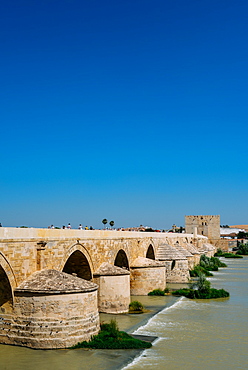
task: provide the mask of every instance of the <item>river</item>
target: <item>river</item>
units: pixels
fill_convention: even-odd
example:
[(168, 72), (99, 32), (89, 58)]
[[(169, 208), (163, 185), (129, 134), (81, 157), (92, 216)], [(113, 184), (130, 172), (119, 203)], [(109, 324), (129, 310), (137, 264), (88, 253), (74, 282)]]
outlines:
[[(33, 350), (26, 348), (12, 346), (0, 345), (0, 370), (58, 370), (66, 368), (73, 370), (112, 370), (117, 369), (128, 370), (199, 369), (203, 370), (211, 367), (216, 370), (223, 369), (248, 369), (248, 363), (248, 263), (248, 256), (242, 259), (224, 259), (228, 266), (215, 272), (213, 277), (209, 279), (215, 288), (223, 288), (230, 292), (230, 298), (213, 300), (189, 300), (185, 298), (165, 297), (135, 297), (146, 305), (151, 312), (143, 315), (117, 315), (118, 323), (121, 330), (158, 337), (152, 348), (141, 352), (137, 350), (58, 350)], [(101, 315), (101, 321), (109, 321), (112, 315)], [(166, 307), (150, 319), (151, 314), (157, 311), (162, 307)]]
[(211, 300), (190, 300), (183, 297), (171, 306), (158, 314), (146, 325), (138, 329), (135, 333), (142, 334), (156, 335), (160, 338), (151, 349), (145, 351), (128, 366), (122, 370), (167, 369), (171, 370), (178, 369), (207, 369), (211, 368), (215, 370), (224, 369), (248, 369), (248, 256), (241, 259), (224, 259), (229, 267), (220, 269), (210, 280), (214, 288), (223, 288), (230, 292), (230, 298)]

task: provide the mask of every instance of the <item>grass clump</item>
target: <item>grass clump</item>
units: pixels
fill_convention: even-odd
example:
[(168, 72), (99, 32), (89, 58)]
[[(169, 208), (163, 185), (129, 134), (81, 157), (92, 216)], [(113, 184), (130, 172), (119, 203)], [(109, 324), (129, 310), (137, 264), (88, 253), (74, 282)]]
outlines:
[(141, 302), (137, 301), (132, 301), (129, 305), (129, 312), (132, 313), (143, 313), (144, 311), (144, 307)]
[(243, 258), (243, 256), (238, 254), (230, 253), (225, 253), (224, 252), (223, 257), (228, 258)]
[(153, 345), (149, 342), (148, 342), (133, 338), (133, 337), (125, 332), (120, 331), (115, 320), (111, 320), (109, 324), (107, 323), (101, 324), (101, 328), (100, 333), (92, 337), (91, 341), (83, 341), (72, 347), (73, 349), (80, 348), (105, 349), (130, 349), (149, 348)]
[(167, 288), (163, 289), (165, 290), (157, 289), (156, 289), (148, 293), (149, 296), (163, 296), (167, 294), (168, 292), (169, 294), (169, 289)]
[(239, 254), (241, 254), (243, 253), (239, 253), (238, 254), (239, 250), (235, 253), (237, 254), (226, 252), (224, 252), (220, 249), (219, 248), (215, 254), (215, 256), (227, 258), (244, 258)]
[(208, 280), (207, 282), (205, 275), (201, 273), (197, 279), (197, 280), (191, 283), (189, 289), (180, 289), (173, 292), (171, 293), (174, 295), (180, 296), (184, 296), (191, 299), (205, 299), (222, 298), (229, 297), (229, 293), (223, 289), (219, 289), (211, 288), (211, 284)]

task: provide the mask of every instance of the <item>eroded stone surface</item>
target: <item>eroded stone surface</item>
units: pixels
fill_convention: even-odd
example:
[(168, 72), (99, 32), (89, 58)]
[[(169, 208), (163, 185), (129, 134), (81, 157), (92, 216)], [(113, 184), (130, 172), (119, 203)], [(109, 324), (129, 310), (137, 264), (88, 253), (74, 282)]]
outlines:
[(97, 285), (91, 282), (74, 276), (66, 273), (57, 271), (53, 269), (44, 270), (35, 272), (29, 279), (20, 284), (21, 285), (14, 290), (17, 292), (27, 292), (53, 294), (61, 294), (77, 292), (84, 292), (96, 290), (98, 288)]
[(142, 257), (139, 256), (139, 257), (135, 259), (133, 263), (131, 264), (131, 268), (135, 268), (150, 267), (159, 267), (164, 266), (164, 263), (160, 261), (155, 260)]
[(130, 274), (119, 274), (117, 275), (105, 275), (99, 276), (99, 275), (94, 278), (95, 283), (99, 286), (98, 298), (98, 302), (99, 312), (112, 313), (112, 314), (123, 313), (127, 313), (129, 309), (130, 297)]
[(110, 263), (104, 262), (94, 274), (94, 276), (112, 276), (125, 275), (129, 275), (130, 273), (127, 269), (121, 268), (110, 264)]

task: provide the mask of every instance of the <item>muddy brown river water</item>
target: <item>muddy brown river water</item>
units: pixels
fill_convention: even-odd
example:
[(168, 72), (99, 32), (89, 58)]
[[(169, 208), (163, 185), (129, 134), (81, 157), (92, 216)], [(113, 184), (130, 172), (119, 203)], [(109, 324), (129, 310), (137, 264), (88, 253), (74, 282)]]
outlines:
[[(144, 351), (134, 350), (33, 350), (20, 347), (0, 345), (0, 370), (58, 370), (62, 369), (79, 370), (115, 370), (119, 369), (128, 370), (150, 370), (199, 369), (203, 370), (211, 368), (215, 370), (242, 369), (248, 369), (248, 256), (242, 259), (224, 260), (229, 266), (214, 273), (214, 277), (210, 278), (213, 287), (226, 289), (231, 294), (229, 299), (207, 300), (189, 300), (185, 298), (165, 297), (132, 297), (143, 303), (150, 312), (140, 315), (120, 315), (116, 316), (120, 329), (139, 334), (158, 336), (152, 348)], [(107, 322), (114, 316), (102, 313), (101, 320)], [(153, 316), (159, 310), (160, 312)]]

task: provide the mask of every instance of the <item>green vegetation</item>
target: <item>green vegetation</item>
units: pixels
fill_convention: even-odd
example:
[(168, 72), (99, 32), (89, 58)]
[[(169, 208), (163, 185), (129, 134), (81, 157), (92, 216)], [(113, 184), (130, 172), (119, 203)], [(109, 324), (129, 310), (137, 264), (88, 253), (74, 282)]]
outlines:
[(216, 257), (220, 257), (223, 256), (223, 252), (220, 248), (218, 250), (217, 248), (217, 252), (213, 255)]
[(199, 265), (196, 265), (193, 270), (191, 270), (189, 271), (190, 275), (190, 277), (197, 277), (202, 273), (206, 276), (213, 276), (213, 274), (209, 271), (207, 270), (203, 267)]
[(143, 313), (144, 311), (144, 307), (141, 302), (137, 301), (132, 301), (129, 305), (129, 312), (132, 313)]
[(242, 256), (238, 255), (243, 253), (236, 254), (232, 253), (224, 252), (220, 249), (219, 248), (215, 254), (215, 256), (229, 258), (242, 258)]
[(244, 244), (240, 243), (238, 247), (238, 249), (236, 253), (238, 255), (248, 255), (248, 244)]
[(248, 237), (248, 233), (242, 231), (238, 231), (240, 232), (237, 234), (237, 239), (247, 239)]
[(197, 279), (197, 280), (191, 283), (189, 289), (180, 289), (173, 292), (171, 293), (174, 295), (180, 296), (184, 296), (191, 299), (205, 299), (222, 298), (229, 297), (229, 293), (223, 289), (219, 289), (211, 288), (211, 282), (207, 281), (205, 276), (202, 272)]
[(102, 220), (103, 225), (105, 226), (108, 222), (108, 220), (106, 218)]
[(122, 331), (120, 331), (115, 320), (111, 320), (110, 324), (104, 323), (106, 324), (101, 324), (101, 329), (98, 335), (93, 336), (89, 342), (85, 341), (81, 342), (71, 348), (75, 349), (80, 348), (105, 349), (130, 349), (149, 348), (153, 345), (151, 343), (134, 338), (128, 334)]
[(184, 296), (191, 299), (209, 299), (224, 298), (229, 297), (229, 293), (223, 289), (221, 289), (209, 288), (211, 289), (207, 292), (199, 292), (199, 290), (187, 289), (180, 289), (171, 293), (174, 295), (180, 296)]
[(163, 296), (168, 293), (169, 293), (169, 289), (167, 288), (163, 289), (165, 290), (157, 289), (156, 289), (148, 293), (149, 296)]
[(112, 228), (113, 227), (115, 223), (114, 221), (110, 221), (109, 224)]
[(218, 268), (221, 267), (226, 267), (226, 264), (220, 261), (219, 258), (215, 257), (207, 257), (206, 255), (202, 255), (200, 261), (199, 265), (195, 266), (193, 270), (190, 271), (190, 276), (193, 277), (199, 277), (199, 275), (203, 273), (203, 274), (207, 276), (211, 276), (214, 275), (210, 272), (208, 271), (218, 271)]
[(202, 255), (200, 261), (200, 266), (204, 267), (206, 270), (211, 271), (218, 271), (218, 268), (221, 267), (226, 267), (226, 264), (220, 261), (218, 257), (207, 257), (206, 255)]
[(238, 254), (229, 253), (225, 253), (224, 252), (223, 257), (228, 258), (244, 258), (242, 256)]

